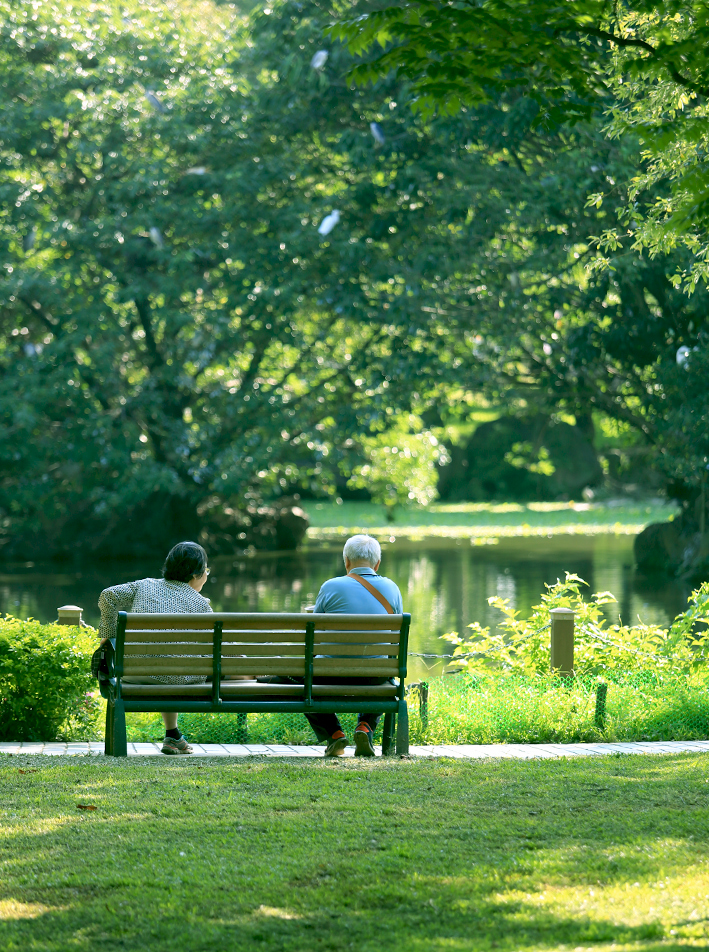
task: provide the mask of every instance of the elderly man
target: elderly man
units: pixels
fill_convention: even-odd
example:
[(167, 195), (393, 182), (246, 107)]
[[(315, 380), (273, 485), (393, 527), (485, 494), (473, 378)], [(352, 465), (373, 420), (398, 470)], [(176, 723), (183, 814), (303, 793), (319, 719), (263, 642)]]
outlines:
[[(393, 581), (377, 574), (381, 561), (381, 547), (375, 539), (366, 535), (355, 535), (345, 542), (343, 553), (346, 575), (328, 580), (322, 585), (316, 601), (314, 612), (356, 614), (401, 614), (403, 610), (401, 593)], [(327, 741), (325, 756), (341, 756), (349, 743), (336, 714), (305, 714), (319, 739)], [(360, 714), (354, 734), (355, 756), (375, 756), (373, 737), (381, 714)], [(354, 678), (350, 679), (336, 679), (336, 683), (383, 684), (387, 680), (382, 678)]]

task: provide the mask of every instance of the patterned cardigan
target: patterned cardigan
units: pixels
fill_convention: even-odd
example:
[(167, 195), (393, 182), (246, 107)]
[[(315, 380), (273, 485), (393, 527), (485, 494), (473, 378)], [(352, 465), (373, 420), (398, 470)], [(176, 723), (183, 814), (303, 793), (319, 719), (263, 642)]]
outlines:
[[(110, 638), (115, 637), (119, 611), (147, 613), (192, 613), (212, 611), (209, 600), (193, 589), (188, 583), (162, 579), (147, 578), (141, 580), (110, 587), (102, 591), (98, 603), (101, 614), (99, 633), (100, 638)], [(206, 677), (155, 676), (157, 677), (144, 679), (150, 683), (156, 682), (170, 684), (205, 683)]]

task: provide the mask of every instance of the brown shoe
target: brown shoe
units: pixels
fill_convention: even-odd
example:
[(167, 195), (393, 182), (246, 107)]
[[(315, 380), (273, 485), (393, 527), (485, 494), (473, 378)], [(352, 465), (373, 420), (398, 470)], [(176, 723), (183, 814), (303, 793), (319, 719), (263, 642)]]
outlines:
[(355, 756), (359, 757), (363, 756), (368, 757), (376, 756), (374, 747), (372, 742), (373, 738), (373, 734), (368, 724), (364, 723), (359, 723), (354, 733), (355, 749)]
[(184, 737), (177, 739), (169, 737), (164, 737), (161, 753), (169, 755), (186, 754), (188, 755), (193, 753), (193, 749), (186, 741)]
[(340, 729), (334, 733), (325, 750), (324, 756), (326, 757), (343, 756), (346, 748), (349, 744), (347, 737)]

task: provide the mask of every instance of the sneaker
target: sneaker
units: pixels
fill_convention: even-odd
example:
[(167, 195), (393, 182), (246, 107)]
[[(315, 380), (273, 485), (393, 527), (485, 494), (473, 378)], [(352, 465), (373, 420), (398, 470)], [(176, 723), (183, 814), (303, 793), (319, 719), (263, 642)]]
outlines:
[(324, 756), (326, 757), (343, 756), (345, 750), (349, 743), (345, 734), (340, 730), (334, 733), (325, 750)]
[(355, 748), (355, 756), (371, 757), (375, 756), (375, 751), (372, 743), (373, 733), (368, 724), (361, 722), (357, 727), (354, 734)]
[(189, 754), (193, 754), (193, 749), (186, 741), (184, 737), (177, 739), (165, 736), (161, 752), (166, 755)]

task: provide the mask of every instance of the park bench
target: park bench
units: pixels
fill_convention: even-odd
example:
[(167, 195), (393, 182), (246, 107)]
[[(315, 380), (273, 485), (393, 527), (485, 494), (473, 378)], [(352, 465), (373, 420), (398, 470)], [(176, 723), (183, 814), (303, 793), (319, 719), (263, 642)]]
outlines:
[[(303, 713), (385, 713), (382, 752), (391, 753), (396, 735), (396, 753), (408, 753), (408, 720), (405, 685), (410, 614), (380, 614), (212, 613), (190, 614), (143, 614), (120, 612), (112, 651), (108, 651), (109, 680), (103, 682), (101, 691), (107, 701), (105, 753), (112, 756), (127, 756), (125, 712), (248, 713), (274, 712)], [(208, 677), (208, 684), (133, 684), (124, 680), (146, 678), (157, 675)], [(327, 683), (327, 679), (344, 678), (397, 678), (398, 682), (375, 685)], [(303, 683), (260, 683), (255, 677), (268, 675), (302, 679)]]

